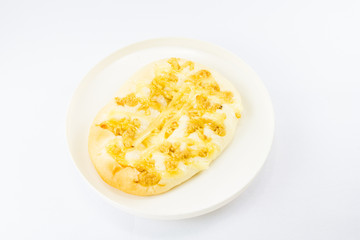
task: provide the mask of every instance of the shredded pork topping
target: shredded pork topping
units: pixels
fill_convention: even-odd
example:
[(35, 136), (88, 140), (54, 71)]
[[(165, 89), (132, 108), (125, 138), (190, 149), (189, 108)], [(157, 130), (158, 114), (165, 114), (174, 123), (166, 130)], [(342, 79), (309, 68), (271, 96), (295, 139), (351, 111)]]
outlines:
[[(222, 91), (216, 81), (208, 70), (199, 70), (194, 72), (194, 63), (190, 61), (181, 61), (176, 58), (169, 58), (168, 63), (170, 68), (155, 69), (155, 75), (152, 81), (147, 86), (150, 91), (149, 97), (140, 97), (133, 92), (122, 98), (116, 97), (114, 102), (120, 107), (129, 107), (134, 108), (146, 116), (150, 116), (153, 110), (159, 113), (146, 128), (140, 131), (141, 123), (138, 118), (129, 116), (119, 119), (112, 119), (99, 123), (98, 126), (111, 132), (116, 136), (120, 137), (119, 141), (109, 141), (106, 150), (109, 155), (118, 162), (121, 167), (128, 167), (135, 168), (138, 172), (138, 177), (134, 181), (144, 186), (152, 186), (160, 183), (162, 172), (157, 170), (153, 154), (157, 151), (165, 157), (164, 165), (167, 173), (174, 176), (182, 172), (179, 167), (180, 163), (187, 165), (195, 164), (199, 157), (205, 159), (219, 150), (218, 146), (211, 142), (211, 138), (204, 133), (204, 129), (208, 128), (215, 134), (222, 138), (227, 134), (224, 122), (226, 114), (221, 112), (223, 104), (233, 104), (233, 93), (229, 91)], [(184, 136), (171, 138), (174, 133), (180, 126), (180, 120), (181, 116), (187, 116), (188, 120), (183, 131)], [(126, 160), (126, 153), (135, 150), (141, 150), (141, 157), (133, 163)], [(241, 117), (240, 110), (235, 110), (236, 119)], [(194, 133), (198, 136), (197, 140), (188, 137)], [(213, 118), (204, 117), (205, 114), (212, 114)]]

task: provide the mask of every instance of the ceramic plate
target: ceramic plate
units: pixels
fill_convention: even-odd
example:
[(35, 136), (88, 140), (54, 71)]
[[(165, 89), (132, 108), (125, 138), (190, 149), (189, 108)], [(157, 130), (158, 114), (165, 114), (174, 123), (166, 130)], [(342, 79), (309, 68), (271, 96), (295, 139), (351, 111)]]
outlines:
[[(67, 119), (67, 140), (72, 157), (79, 171), (97, 192), (112, 203), (127, 212), (151, 218), (164, 219), (177, 219), (193, 217), (210, 212), (228, 203), (241, 193), (254, 178), (264, 164), (272, 144), (274, 129), (274, 116), (271, 100), (265, 87), (257, 75), (247, 64), (234, 54), (222, 48), (209, 43), (196, 40), (176, 38), (164, 38), (144, 41), (130, 45), (114, 53), (97, 64), (84, 78), (75, 92), (69, 107)], [(240, 93), (242, 97), (244, 108), (234, 139), (218, 158), (214, 160), (208, 169), (198, 174), (186, 182), (167, 192), (156, 196), (142, 197), (127, 194), (106, 184), (97, 173), (89, 158), (87, 146), (89, 128), (96, 114), (114, 95), (127, 79), (139, 69), (150, 62), (169, 57), (177, 57), (189, 59), (207, 66), (220, 73), (233, 83)]]

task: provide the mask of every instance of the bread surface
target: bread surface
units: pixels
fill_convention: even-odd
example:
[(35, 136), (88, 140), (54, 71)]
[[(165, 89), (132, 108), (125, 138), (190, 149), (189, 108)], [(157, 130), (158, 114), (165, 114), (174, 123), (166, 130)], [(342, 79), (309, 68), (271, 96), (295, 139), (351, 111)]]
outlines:
[(98, 173), (106, 183), (127, 193), (142, 196), (159, 194), (165, 192), (187, 180), (197, 173), (207, 168), (210, 164), (225, 148), (230, 142), (235, 132), (238, 121), (241, 116), (242, 108), (240, 96), (238, 92), (228, 80), (213, 70), (189, 60), (177, 58), (169, 58), (154, 62), (144, 67), (134, 74), (120, 89), (107, 105), (97, 113), (89, 132), (88, 147), (90, 157)]

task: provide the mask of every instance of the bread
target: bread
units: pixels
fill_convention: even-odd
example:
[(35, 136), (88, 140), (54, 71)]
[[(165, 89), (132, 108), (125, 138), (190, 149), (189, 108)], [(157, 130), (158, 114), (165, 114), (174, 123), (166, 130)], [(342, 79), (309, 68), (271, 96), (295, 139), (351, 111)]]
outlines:
[(145, 66), (132, 76), (126, 84), (118, 91), (116, 95), (96, 116), (90, 129), (88, 143), (89, 155), (98, 173), (106, 183), (127, 193), (137, 195), (153, 195), (165, 192), (187, 180), (200, 171), (206, 169), (209, 165), (225, 148), (230, 142), (235, 132), (237, 123), (241, 116), (242, 108), (240, 95), (230, 82), (214, 71), (197, 63), (179, 58), (171, 58), (157, 61)]

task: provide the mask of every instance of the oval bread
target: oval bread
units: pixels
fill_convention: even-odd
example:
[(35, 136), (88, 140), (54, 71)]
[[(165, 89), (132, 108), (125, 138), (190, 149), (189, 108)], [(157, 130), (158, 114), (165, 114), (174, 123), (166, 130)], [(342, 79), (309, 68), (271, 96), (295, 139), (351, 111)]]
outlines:
[(118, 91), (116, 95), (96, 116), (90, 129), (88, 147), (90, 157), (97, 171), (103, 180), (110, 185), (127, 193), (137, 195), (152, 195), (165, 192), (190, 178), (200, 171), (206, 169), (209, 165), (225, 148), (233, 137), (242, 109), (240, 95), (230, 82), (214, 71), (197, 63), (179, 58), (171, 58), (157, 61), (145, 66), (132, 76), (126, 84)]

